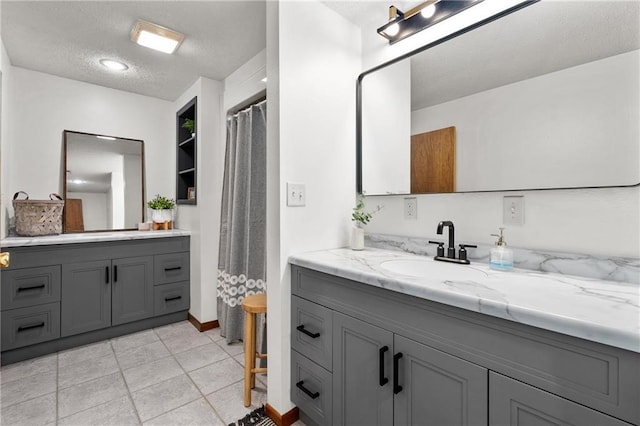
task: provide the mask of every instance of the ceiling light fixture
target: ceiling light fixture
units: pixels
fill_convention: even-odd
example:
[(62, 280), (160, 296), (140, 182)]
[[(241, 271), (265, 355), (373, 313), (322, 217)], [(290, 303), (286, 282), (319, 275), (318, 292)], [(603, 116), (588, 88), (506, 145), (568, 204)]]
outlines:
[(384, 25), (376, 30), (379, 34), (389, 40), (390, 45), (397, 42), (456, 14), (474, 5), (479, 3), (484, 0), (428, 0), (404, 13), (394, 6), (389, 6), (389, 21)]
[(123, 71), (128, 69), (127, 65), (121, 62), (109, 59), (100, 59), (99, 61), (102, 65), (111, 70), (118, 71)]
[(175, 51), (184, 39), (184, 35), (176, 31), (142, 20), (138, 20), (133, 28), (131, 32), (131, 40), (142, 46), (170, 54), (174, 53)]

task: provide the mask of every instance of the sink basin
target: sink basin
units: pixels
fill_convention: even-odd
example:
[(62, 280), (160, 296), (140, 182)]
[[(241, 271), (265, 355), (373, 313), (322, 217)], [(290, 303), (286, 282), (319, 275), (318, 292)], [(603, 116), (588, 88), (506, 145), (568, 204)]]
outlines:
[(418, 277), (422, 277), (441, 281), (450, 280), (471, 280), (484, 278), (488, 275), (485, 272), (466, 265), (440, 262), (427, 259), (399, 259), (382, 262), (380, 267), (390, 272), (407, 276)]

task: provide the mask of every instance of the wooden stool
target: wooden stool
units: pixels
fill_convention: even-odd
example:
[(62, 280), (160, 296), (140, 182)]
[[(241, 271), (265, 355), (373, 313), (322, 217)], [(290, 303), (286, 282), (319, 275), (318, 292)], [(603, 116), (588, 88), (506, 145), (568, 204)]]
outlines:
[(244, 366), (245, 370), (244, 383), (244, 403), (245, 407), (251, 406), (251, 389), (255, 387), (255, 373), (267, 373), (267, 368), (256, 368), (256, 358), (266, 358), (268, 354), (261, 354), (256, 352), (256, 314), (266, 314), (267, 308), (266, 293), (248, 296), (244, 298), (242, 304), (242, 309), (246, 312), (245, 319), (245, 337), (244, 341), (245, 347), (245, 361)]

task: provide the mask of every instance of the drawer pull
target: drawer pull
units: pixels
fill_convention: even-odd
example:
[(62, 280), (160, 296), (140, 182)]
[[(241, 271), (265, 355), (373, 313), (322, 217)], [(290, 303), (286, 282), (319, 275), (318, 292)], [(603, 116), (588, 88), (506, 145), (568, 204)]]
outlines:
[(181, 296), (175, 296), (173, 297), (165, 297), (165, 302), (167, 302), (181, 299), (183, 297)]
[(176, 266), (178, 267), (174, 267), (164, 268), (165, 273), (166, 272), (180, 270), (181, 268), (181, 266)]
[(110, 280), (109, 279), (109, 268), (107, 265), (105, 268), (105, 283), (108, 284)]
[(403, 390), (403, 388), (399, 383), (399, 361), (403, 356), (404, 355), (400, 352), (393, 356), (393, 390), (394, 394), (397, 394)]
[(379, 349), (379, 386), (383, 386), (388, 383), (389, 379), (385, 377), (384, 369), (384, 365), (385, 353), (389, 350), (389, 346), (383, 346), (383, 347)]
[(314, 339), (320, 337), (320, 333), (313, 333), (307, 330), (306, 330), (304, 325), (300, 325), (296, 327), (297, 330)]
[(28, 330), (37, 328), (41, 328), (45, 326), (45, 322), (40, 322), (42, 323), (26, 326), (22, 326), (18, 327), (17, 332), (20, 332)]
[(39, 285), (27, 287), (19, 287), (16, 292), (20, 292), (33, 290), (45, 288), (45, 284), (41, 284)]
[(312, 399), (315, 399), (319, 397), (319, 392), (315, 392), (315, 393), (310, 391), (306, 388), (303, 386), (304, 382), (305, 381), (300, 381), (296, 383), (296, 387), (297, 387), (301, 390)]

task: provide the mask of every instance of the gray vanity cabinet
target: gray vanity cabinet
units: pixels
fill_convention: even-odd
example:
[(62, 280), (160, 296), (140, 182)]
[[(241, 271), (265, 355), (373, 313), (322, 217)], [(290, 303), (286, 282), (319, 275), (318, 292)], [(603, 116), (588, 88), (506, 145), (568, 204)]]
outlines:
[(117, 325), (148, 318), (154, 315), (154, 279), (153, 270), (154, 260), (153, 256), (141, 256), (132, 258), (116, 259), (112, 261), (112, 325)]
[[(640, 424), (640, 354), (453, 307), (293, 265), (291, 269), (292, 313), (292, 352), (291, 399), (299, 407), (302, 420), (311, 425), (521, 425), (619, 425)], [(322, 354), (333, 353), (331, 361)]]
[(394, 356), (403, 355), (398, 361), (398, 384), (402, 389), (394, 396), (394, 425), (469, 425), (486, 426), (488, 405), (488, 370), (482, 367), (395, 334), (394, 339)]
[(63, 283), (61, 303), (61, 335), (64, 337), (108, 327), (111, 325), (111, 303), (112, 299), (111, 280), (111, 260), (106, 260), (66, 264), (62, 264), (62, 279)]
[(7, 364), (90, 343), (187, 319), (190, 305), (190, 239), (186, 236), (174, 237), (2, 248), (11, 253), (11, 266), (2, 271), (2, 318), (1, 363)]
[[(384, 426), (393, 424), (393, 402), (392, 379), (393, 333), (348, 316), (333, 311), (333, 352), (333, 425), (340, 426), (363, 425)], [(381, 385), (380, 378), (386, 378), (386, 383)], [(382, 361), (382, 369), (378, 361)]]
[(629, 424), (586, 407), (499, 374), (490, 372), (490, 415), (489, 424), (494, 425), (529, 426), (586, 425), (611, 426), (628, 426)]

